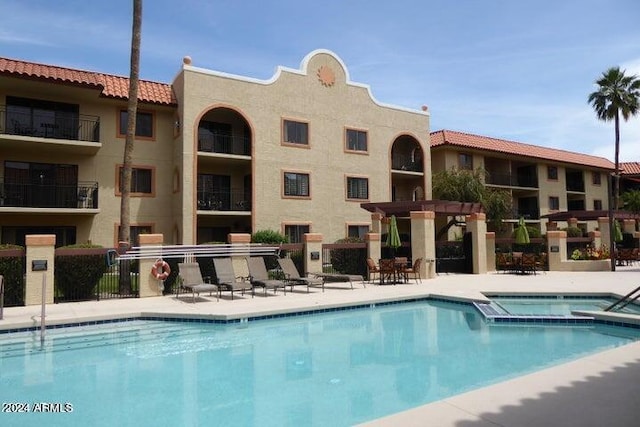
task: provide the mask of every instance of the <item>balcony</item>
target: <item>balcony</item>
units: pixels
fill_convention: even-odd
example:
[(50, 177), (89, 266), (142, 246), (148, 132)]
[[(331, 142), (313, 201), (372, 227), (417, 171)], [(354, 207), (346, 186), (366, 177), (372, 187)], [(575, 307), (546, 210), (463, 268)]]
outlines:
[(198, 138), (198, 151), (203, 152), (225, 154), (251, 156), (251, 143), (250, 138), (242, 136), (224, 135), (204, 135), (200, 134)]
[(493, 185), (515, 187), (538, 188), (537, 177), (535, 176), (528, 176), (499, 173), (487, 172), (485, 182), (486, 184)]
[(584, 181), (580, 180), (567, 180), (566, 185), (566, 191), (571, 192), (578, 192), (583, 193), (585, 192), (585, 188)]
[(513, 209), (511, 218), (516, 219), (523, 218), (526, 220), (535, 220), (539, 219), (539, 210), (534, 208), (523, 208), (519, 209)]
[(392, 170), (400, 171), (419, 172), (423, 172), (423, 168), (422, 161), (417, 161), (409, 155), (395, 154), (395, 152), (392, 156)]
[(208, 192), (198, 191), (197, 209), (203, 211), (234, 211), (247, 212), (251, 211), (251, 203), (250, 198), (243, 191), (237, 191), (219, 192), (221, 191)]
[(99, 142), (100, 126), (99, 117), (86, 115), (66, 114), (61, 115), (51, 111), (37, 109), (21, 108), (15, 111), (12, 106), (8, 112), (6, 106), (0, 106), (0, 134), (23, 136), (52, 139), (59, 139), (76, 141)]
[(37, 208), (60, 209), (98, 209), (98, 182), (80, 182), (76, 185), (39, 184), (7, 182), (0, 181), (0, 208)]

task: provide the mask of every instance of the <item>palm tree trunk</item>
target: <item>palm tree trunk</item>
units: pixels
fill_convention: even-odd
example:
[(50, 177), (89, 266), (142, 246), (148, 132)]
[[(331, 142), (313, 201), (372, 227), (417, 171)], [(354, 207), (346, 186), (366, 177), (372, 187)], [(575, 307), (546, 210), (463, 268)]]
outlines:
[[(124, 150), (122, 174), (120, 184), (121, 198), (119, 242), (123, 242), (130, 243), (130, 197), (132, 170), (132, 159), (134, 148), (138, 95), (141, 34), (142, 4), (142, 0), (133, 0), (133, 17), (131, 47), (129, 88), (128, 94), (127, 125), (127, 131)], [(131, 292), (131, 280), (128, 262), (121, 263), (120, 276), (120, 290), (122, 294), (129, 295)]]
[(614, 122), (615, 124), (615, 157), (614, 186), (614, 210), (617, 211), (619, 207), (619, 195), (620, 191), (619, 184), (620, 180), (619, 159), (619, 142), (620, 138), (619, 121), (619, 111), (616, 111)]

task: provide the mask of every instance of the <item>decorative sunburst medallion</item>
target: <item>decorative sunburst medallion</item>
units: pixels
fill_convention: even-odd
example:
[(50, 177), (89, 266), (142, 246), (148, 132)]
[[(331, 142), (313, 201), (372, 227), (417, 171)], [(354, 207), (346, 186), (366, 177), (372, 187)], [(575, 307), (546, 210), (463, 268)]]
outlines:
[(318, 78), (322, 85), (329, 87), (334, 86), (336, 78), (334, 71), (330, 67), (323, 65), (318, 69), (317, 74)]

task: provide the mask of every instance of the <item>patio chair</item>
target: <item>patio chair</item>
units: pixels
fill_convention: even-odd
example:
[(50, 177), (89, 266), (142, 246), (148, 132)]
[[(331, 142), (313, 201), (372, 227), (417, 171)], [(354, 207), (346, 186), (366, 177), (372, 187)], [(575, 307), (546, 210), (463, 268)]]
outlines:
[[(193, 302), (195, 302), (196, 293), (205, 292), (209, 292), (210, 296), (214, 292), (218, 292), (218, 286), (205, 282), (202, 277), (199, 264), (195, 262), (191, 262), (189, 263), (178, 263), (179, 276), (181, 280), (181, 284), (176, 289), (176, 296), (178, 296), (181, 289), (182, 289), (192, 292), (193, 296)], [(219, 300), (219, 295), (217, 295), (217, 300)]]
[(510, 272), (515, 269), (515, 262), (509, 257), (505, 253), (498, 252), (496, 255), (496, 267), (497, 271)]
[(243, 296), (246, 291), (251, 291), (253, 298), (254, 294), (253, 286), (247, 278), (235, 275), (235, 274), (231, 258), (226, 257), (224, 258), (213, 258), (213, 262), (215, 271), (217, 284), (219, 288), (219, 296), (223, 290), (231, 293), (231, 299), (233, 300), (235, 291), (241, 291)]
[(372, 283), (374, 279), (376, 273), (379, 277), (380, 275), (380, 270), (378, 266), (372, 258), (367, 258), (367, 264), (369, 275), (369, 282)]
[(322, 286), (324, 281), (320, 278), (317, 277), (313, 278), (304, 277), (300, 276), (297, 268), (291, 258), (279, 258), (278, 262), (285, 276), (285, 280), (287, 285), (291, 287), (291, 291), (293, 290), (293, 286), (300, 285), (307, 285), (307, 292), (309, 292), (309, 286)]
[(390, 281), (395, 285), (397, 272), (395, 259), (380, 259), (379, 264), (380, 284), (384, 284)]
[(523, 253), (521, 260), (521, 272), (523, 273), (532, 272), (535, 276), (536, 272), (536, 255), (533, 253)]
[(265, 296), (267, 293), (267, 289), (272, 289), (275, 295), (278, 288), (282, 288), (286, 295), (286, 282), (282, 280), (270, 279), (263, 257), (247, 257), (246, 259), (248, 267), (250, 283), (255, 287), (263, 287)]
[(414, 280), (421, 283), (420, 271), (423, 259), (418, 257), (414, 262), (412, 266), (407, 267), (400, 271), (402, 275), (404, 275), (405, 282), (408, 282), (409, 276), (413, 275)]

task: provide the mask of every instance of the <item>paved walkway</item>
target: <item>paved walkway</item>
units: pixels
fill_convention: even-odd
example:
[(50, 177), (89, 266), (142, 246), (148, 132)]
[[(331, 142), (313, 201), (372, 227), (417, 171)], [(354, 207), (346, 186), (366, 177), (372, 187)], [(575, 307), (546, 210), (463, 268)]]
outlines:
[[(638, 426), (637, 408), (640, 401), (640, 341), (631, 344), (498, 384), (462, 394), (371, 422), (366, 426), (445, 426), (468, 427), (503, 426), (515, 427), (562, 426)], [(308, 294), (298, 289), (294, 292), (276, 296), (237, 297), (232, 302), (227, 294), (219, 301), (205, 293), (193, 303), (190, 294), (138, 299), (96, 301), (47, 305), (46, 318), (48, 324), (63, 323), (119, 317), (159, 314), (230, 319), (277, 313), (386, 301), (404, 298), (437, 296), (449, 298), (483, 300), (482, 292), (565, 293), (612, 293), (624, 295), (640, 284), (640, 268), (624, 267), (615, 272), (562, 273), (551, 272), (526, 276), (492, 273), (485, 275), (442, 275), (418, 284), (380, 286), (356, 284), (352, 291), (348, 283), (328, 284), (324, 293), (317, 287)], [(40, 306), (4, 308), (4, 319), (0, 321), (0, 330), (39, 325)], [(624, 316), (629, 322), (640, 323), (640, 316)], [(622, 315), (611, 314), (612, 319)]]

